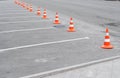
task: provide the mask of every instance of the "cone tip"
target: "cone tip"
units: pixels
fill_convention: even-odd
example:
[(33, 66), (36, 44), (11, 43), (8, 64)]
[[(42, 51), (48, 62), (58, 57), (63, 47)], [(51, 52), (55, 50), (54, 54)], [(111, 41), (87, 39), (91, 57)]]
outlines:
[(109, 30), (108, 27), (106, 27), (106, 31), (108, 34)]
[(56, 15), (58, 15), (58, 12), (56, 10)]
[(70, 19), (71, 20), (73, 20), (72, 16)]

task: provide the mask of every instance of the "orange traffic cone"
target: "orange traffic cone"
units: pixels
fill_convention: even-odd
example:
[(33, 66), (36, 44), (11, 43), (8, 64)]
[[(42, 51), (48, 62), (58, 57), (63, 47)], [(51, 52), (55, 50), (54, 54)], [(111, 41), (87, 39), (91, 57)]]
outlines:
[(20, 5), (20, 1), (18, 0), (18, 5)]
[(22, 8), (24, 6), (24, 2), (22, 0), (21, 5)]
[(18, 0), (17, 0), (16, 1), (17, 6), (19, 2)]
[(54, 24), (60, 24), (58, 13), (56, 11), (56, 14)]
[(26, 8), (28, 11), (29, 9), (29, 4), (26, 3), (25, 9)]
[(73, 20), (74, 19), (70, 18), (70, 25), (67, 31), (70, 32), (75, 32), (75, 30)]
[(32, 12), (33, 10), (32, 5), (30, 5), (29, 11)]
[(21, 1), (20, 6), (23, 6), (23, 2), (22, 3)]
[(37, 15), (40, 16), (41, 15), (40, 6), (37, 11)]
[(47, 13), (45, 8), (44, 10), (42, 18), (44, 19), (47, 19)]
[(17, 4), (17, 0), (14, 0), (14, 3)]
[(21, 7), (25, 8), (26, 4), (27, 3), (23, 2), (23, 6)]
[(106, 29), (106, 34), (104, 43), (101, 47), (101, 48), (108, 49), (112, 49), (113, 47), (110, 42), (110, 40), (109, 31), (107, 27)]

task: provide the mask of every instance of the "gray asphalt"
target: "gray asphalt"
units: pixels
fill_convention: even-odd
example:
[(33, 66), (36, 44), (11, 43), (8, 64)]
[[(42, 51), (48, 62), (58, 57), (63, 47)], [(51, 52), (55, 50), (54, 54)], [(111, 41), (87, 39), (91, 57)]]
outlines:
[(119, 17), (120, 9), (118, 8), (120, 3), (120, 2), (115, 1), (111, 1), (97, 0), (76, 0), (72, 1), (66, 0), (50, 0), (52, 1), (43, 0), (45, 1), (41, 0), (35, 0), (37, 1), (31, 0), (29, 1), (30, 0), (25, 0), (27, 1), (30, 3), (32, 3), (37, 6), (45, 7), (52, 11), (58, 11), (63, 14), (74, 17), (77, 19), (88, 22), (89, 23), (100, 25), (105, 25), (111, 23), (115, 23), (119, 24), (120, 20), (120, 15)]
[[(19, 6), (14, 4), (14, 2), (9, 0), (10, 1), (0, 1), (0, 32), (16, 30), (30, 29), (41, 28), (46, 28), (53, 27), (50, 29), (45, 29), (30, 31), (16, 32), (4, 33), (0, 33), (0, 78), (16, 78), (25, 76), (37, 73), (53, 70), (59, 68), (75, 65), (97, 60), (110, 57), (119, 55), (120, 49), (119, 31), (120, 31), (119, 27), (119, 23), (120, 19), (118, 14), (120, 13), (119, 6), (120, 2), (108, 2), (93, 0), (94, 1), (86, 0), (76, 0), (72, 1), (66, 0), (50, 0), (52, 1), (44, 0), (24, 0), (27, 2), (33, 4), (34, 8), (37, 8), (37, 6), (41, 6), (42, 8), (46, 8), (48, 9), (48, 13), (49, 19), (45, 20), (41, 19), (41, 17), (37, 16), (33, 13), (31, 13), (27, 11)], [(111, 41), (115, 48), (110, 50), (101, 49), (100, 47), (103, 43), (104, 41), (105, 29), (106, 25), (108, 25), (110, 29)], [(43, 45), (16, 49), (8, 50), (4, 49), (8, 49), (21, 46), (37, 44), (51, 42), (65, 40), (80, 38), (84, 38), (85, 37), (89, 37), (89, 39), (86, 39), (60, 43)], [(67, 22), (71, 16), (74, 18), (76, 32), (71, 33), (66, 31), (69, 25), (69, 22)], [(62, 24), (60, 26), (52, 24), (53, 17), (56, 11), (58, 11), (61, 16), (61, 20)], [(84, 24), (80, 21), (84, 21), (86, 22), (83, 22), (88, 24)], [(115, 27), (114, 24), (118, 24)]]

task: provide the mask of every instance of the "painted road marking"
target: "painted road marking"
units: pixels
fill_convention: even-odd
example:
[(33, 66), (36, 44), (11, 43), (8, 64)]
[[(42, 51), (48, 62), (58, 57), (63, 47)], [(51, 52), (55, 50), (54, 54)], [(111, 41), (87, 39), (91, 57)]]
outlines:
[(39, 78), (49, 76), (50, 74), (50, 76), (55, 74), (60, 73), (63, 71), (63, 72), (68, 71), (75, 69), (76, 69), (88, 66), (99, 63), (108, 61), (120, 58), (120, 56), (113, 56), (115, 57), (111, 57), (102, 59), (89, 62), (75, 65), (66, 67), (53, 70), (40, 73), (32, 74), (27, 76), (21, 77), (18, 78), (29, 78), (38, 77), (39, 75)]
[(16, 9), (18, 8), (14, 9), (6, 9), (8, 8), (4, 9), (3, 13), (4, 11), (7, 12), (5, 11), (12, 12), (17, 12), (15, 11), (19, 12), (17, 11), (23, 11), (27, 12), (27, 10), (21, 9)]
[[(11, 13), (15, 14), (13, 13), (28, 13), (30, 11), (24, 10), (20, 9), (22, 10), (19, 9), (18, 11), (17, 9), (14, 11), (9, 9), (7, 10), (5, 9), (4, 11), (0, 12), (1, 13), (7, 14)], [(33, 12), (34, 12), (34, 11), (33, 10)]]
[(0, 34), (8, 33), (19, 32), (25, 32), (30, 31), (41, 30), (52, 29), (54, 27), (49, 27), (47, 28), (37, 28), (31, 29), (27, 29), (15, 30), (5, 31), (1, 31)]
[(89, 39), (89, 37), (85, 37), (81, 38), (78, 38), (66, 40), (56, 41), (52, 42), (48, 42), (35, 44), (22, 46), (15, 47), (3, 49), (0, 49), (0, 53), (2, 53), (6, 51), (9, 51), (19, 49), (27, 48), (39, 46), (46, 45), (54, 44), (63, 43), (67, 42), (74, 41), (82, 40)]
[(19, 14), (17, 15), (22, 14), (28, 14), (29, 16), (29, 13), (27, 12), (24, 13), (22, 12), (18, 13), (8, 13), (0, 14), (0, 16), (8, 15), (12, 15)]
[(22, 21), (10, 22), (0, 22), (0, 24), (5, 24), (18, 23), (22, 23), (35, 22), (40, 22), (49, 21), (51, 20), (44, 20), (40, 19), (42, 20), (34, 20), (26, 21)]
[(40, 18), (37, 16), (18, 16), (16, 17), (1, 17), (0, 19), (6, 19), (11, 18), (9, 19), (18, 18), (28, 18), (33, 17)]

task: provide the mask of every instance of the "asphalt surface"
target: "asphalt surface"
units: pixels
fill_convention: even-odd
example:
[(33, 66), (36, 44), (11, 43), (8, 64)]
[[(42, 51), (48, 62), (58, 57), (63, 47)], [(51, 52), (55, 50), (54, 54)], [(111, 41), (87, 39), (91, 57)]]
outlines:
[[(41, 6), (43, 8), (47, 8), (49, 18), (45, 20), (41, 19), (41, 17), (37, 16), (36, 16), (35, 12), (31, 13), (19, 6), (15, 4), (14, 3), (14, 2), (10, 0), (6, 1), (0, 1), (0, 55), (0, 78), (17, 78), (37, 73), (53, 70), (59, 68), (85, 63), (105, 58), (116, 56), (120, 54), (120, 49), (119, 30), (120, 32), (119, 26), (119, 22), (120, 20), (119, 15), (120, 11), (118, 7), (120, 3), (118, 2), (108, 2), (93, 0), (94, 1), (86, 0), (87, 1), (81, 0), (76, 0), (72, 1), (66, 0), (50, 0), (52, 1), (44, 0), (24, 0), (27, 2), (32, 4), (34, 8), (34, 12), (35, 10), (36, 11), (38, 6)], [(111, 41), (115, 48), (107, 50), (100, 48), (104, 41), (105, 30), (106, 24), (108, 25), (110, 29)], [(75, 26), (76, 32), (67, 32), (67, 31), (69, 24), (69, 17), (73, 17), (75, 24)], [(59, 25), (55, 25), (54, 26), (53, 21), (55, 14), (56, 11), (58, 11), (60, 16), (60, 19), (62, 23)], [(118, 24), (115, 27), (114, 24)]]

